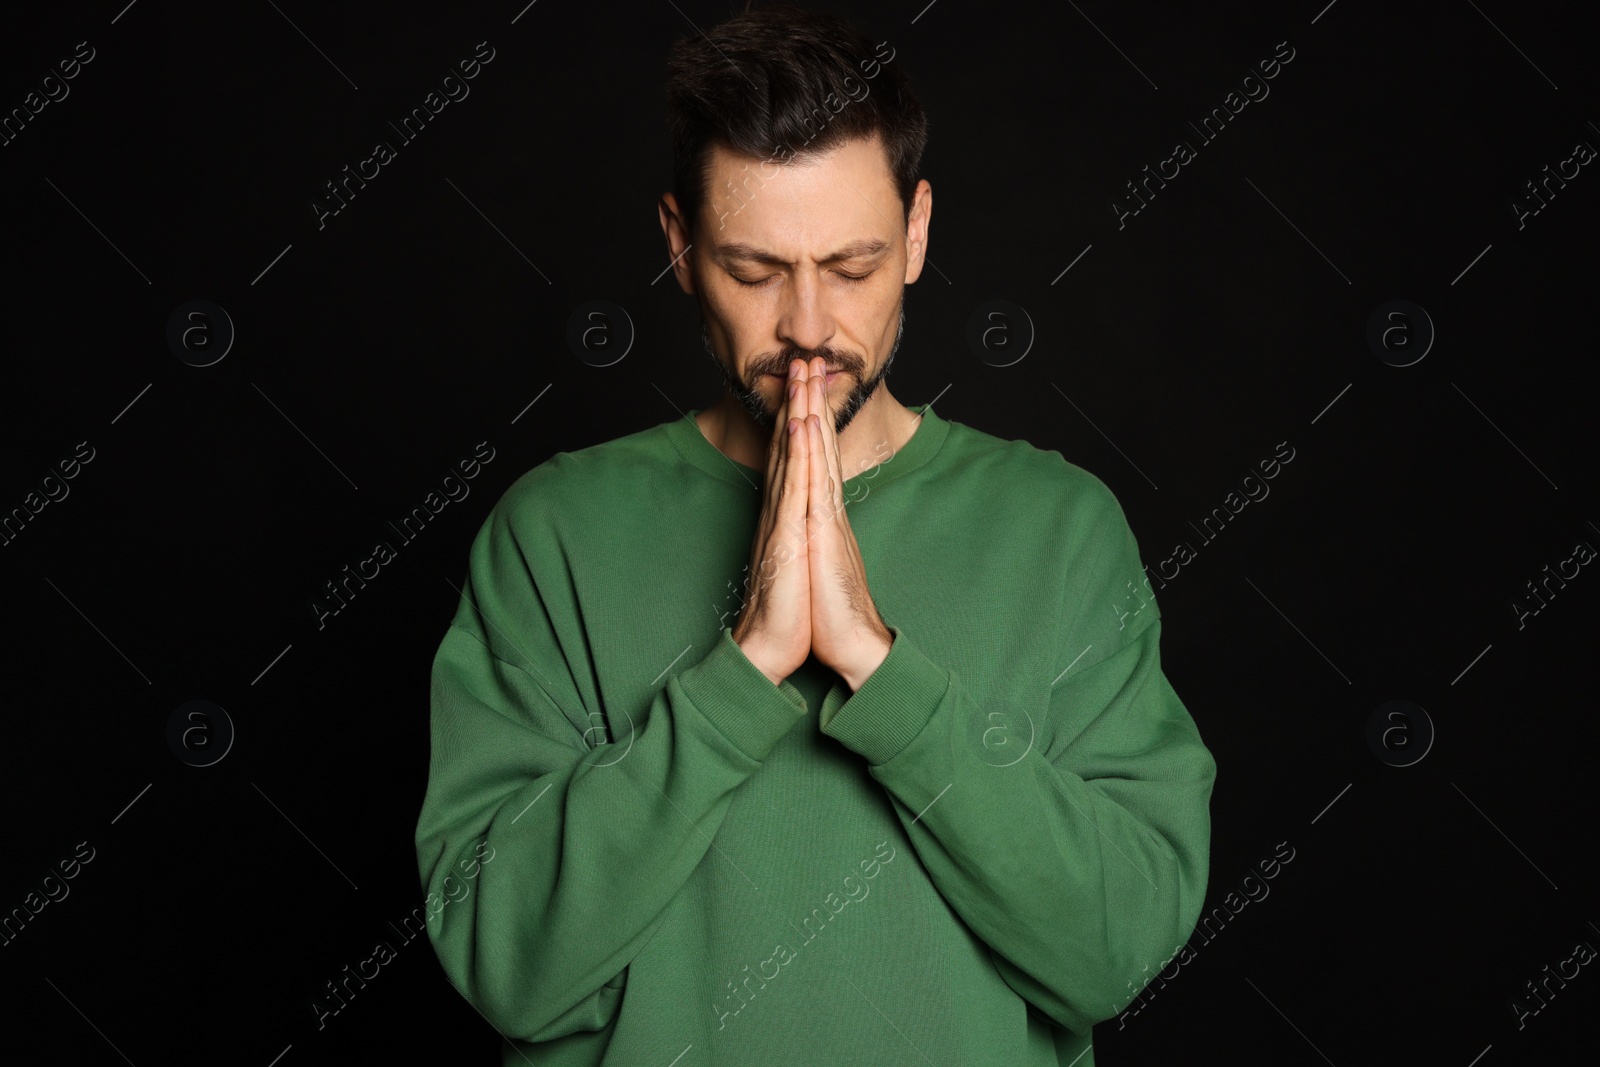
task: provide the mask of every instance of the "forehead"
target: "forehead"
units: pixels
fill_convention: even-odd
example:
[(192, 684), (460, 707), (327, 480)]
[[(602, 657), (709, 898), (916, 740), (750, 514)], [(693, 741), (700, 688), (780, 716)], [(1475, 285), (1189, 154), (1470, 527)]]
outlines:
[(877, 139), (851, 139), (818, 155), (799, 156), (782, 165), (773, 159), (736, 154), (720, 143), (714, 144), (709, 158), (708, 191), (704, 215), (714, 243), (745, 242), (781, 252), (817, 252), (849, 240), (868, 236), (891, 239), (899, 228), (901, 207), (886, 154)]

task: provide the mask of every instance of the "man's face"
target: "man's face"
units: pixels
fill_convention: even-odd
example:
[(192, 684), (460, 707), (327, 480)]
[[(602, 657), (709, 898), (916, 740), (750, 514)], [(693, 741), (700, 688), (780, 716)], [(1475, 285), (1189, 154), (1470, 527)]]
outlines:
[(703, 342), (733, 391), (759, 427), (770, 432), (784, 403), (788, 364), (794, 358), (822, 357), (829, 371), (826, 395), (835, 412), (835, 431), (841, 433), (885, 378), (904, 331), (903, 288), (920, 274), (920, 255), (908, 266), (904, 211), (878, 141), (852, 140), (820, 157), (783, 164), (736, 155), (715, 146), (693, 255), (695, 284), (701, 307)]

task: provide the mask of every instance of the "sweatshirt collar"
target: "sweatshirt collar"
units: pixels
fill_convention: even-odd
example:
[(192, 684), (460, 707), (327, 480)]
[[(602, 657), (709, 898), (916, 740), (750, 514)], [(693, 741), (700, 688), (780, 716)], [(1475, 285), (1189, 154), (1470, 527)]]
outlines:
[[(732, 459), (715, 447), (704, 435), (694, 418), (703, 409), (691, 408), (680, 418), (664, 424), (667, 435), (684, 459), (705, 473), (724, 481), (759, 491), (765, 481), (765, 472)], [(930, 404), (906, 406), (920, 417), (912, 436), (899, 450), (880, 463), (845, 479), (846, 495), (851, 484), (861, 481), (875, 489), (921, 466), (932, 458), (944, 442), (951, 424), (939, 417)]]

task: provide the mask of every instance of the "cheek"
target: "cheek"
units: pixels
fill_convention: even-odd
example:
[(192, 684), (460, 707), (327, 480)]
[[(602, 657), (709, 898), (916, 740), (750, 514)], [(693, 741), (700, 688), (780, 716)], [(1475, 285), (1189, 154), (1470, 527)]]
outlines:
[(761, 289), (746, 289), (730, 279), (721, 283), (714, 283), (706, 293), (706, 316), (715, 322), (716, 330), (735, 353), (750, 350), (752, 340), (772, 330), (766, 309), (771, 297)]

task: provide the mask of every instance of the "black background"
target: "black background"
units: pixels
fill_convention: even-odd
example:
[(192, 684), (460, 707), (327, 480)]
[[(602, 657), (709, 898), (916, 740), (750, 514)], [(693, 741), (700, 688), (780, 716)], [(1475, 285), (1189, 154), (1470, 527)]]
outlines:
[[(697, 309), (670, 277), (655, 201), (669, 183), (662, 68), (670, 43), (735, 11), (731, 3), (384, 5), (110, 2), (6, 13), (0, 107), (7, 115), (85, 40), (95, 56), (0, 152), (6, 259), (0, 509), (10, 515), (83, 440), (95, 457), (0, 550), (7, 611), (4, 914), (86, 841), (95, 858), (0, 951), (10, 1046), (47, 1042), (53, 1061), (285, 1064), (422, 1060), (496, 1064), (500, 1042), (417, 940), (320, 1030), (308, 1002), (422, 901), (412, 837), (426, 779), (428, 667), (456, 603), (468, 544), (500, 491), (540, 461), (710, 406), (721, 380), (700, 346)], [(893, 47), (932, 120), (923, 172), (935, 189), (928, 268), (906, 294), (907, 333), (891, 379), (900, 401), (1061, 454), (1105, 479), (1121, 501), (1152, 571), (1185, 539), (1198, 554), (1162, 587), (1164, 667), (1217, 759), (1209, 909), (1285, 841), (1296, 858), (1136, 1016), (1096, 1027), (1098, 1062), (1546, 1064), (1584, 1035), (1600, 986), (1587, 966), (1519, 1030), (1510, 1002), (1581, 941), (1600, 946), (1593, 863), (1595, 576), (1586, 566), (1520, 627), (1513, 600), (1600, 531), (1594, 465), (1595, 164), (1518, 224), (1523, 184), (1600, 139), (1592, 35), (1575, 5), (1489, 3), (1013, 5), (835, 4)], [(496, 458), (394, 561), (320, 628), (312, 601), (483, 440)], [(495, 51), (469, 88), (320, 229), (310, 203), (483, 40)], [(168, 746), (168, 718), (196, 698), (222, 706), (237, 733), (220, 763), (190, 767)], [(225, 359), (193, 367), (165, 339), (174, 309), (195, 298), (223, 307), (237, 332)], [(573, 309), (598, 298), (625, 308), (635, 334), (624, 359), (598, 367), (565, 341)], [(1025, 357), (1001, 367), (963, 341), (974, 310), (996, 298), (1024, 308), (1035, 332)], [(1296, 458), (1208, 545), (1191, 529), (1282, 441)], [(1285, 40), (1295, 56), (1209, 144), (1190, 128)], [(1120, 229), (1113, 205), (1182, 138), (1198, 155)], [(1419, 762), (1420, 718), (1381, 752), (1366, 740), (1373, 709), (1397, 698), (1424, 708), (1436, 735)], [(1396, 298), (1423, 307), (1438, 335), (1419, 362), (1424, 324), (1407, 318), (1386, 353), (1366, 342), (1373, 310)]]

